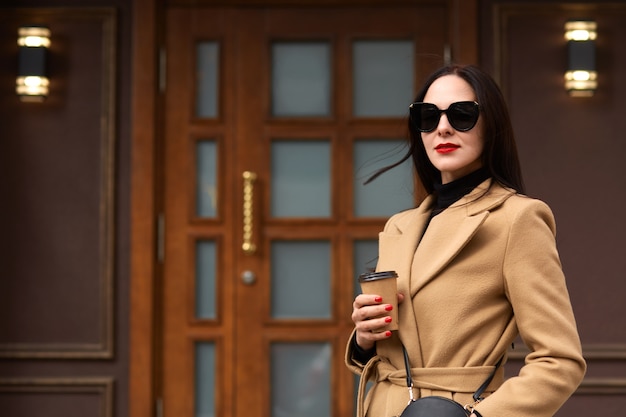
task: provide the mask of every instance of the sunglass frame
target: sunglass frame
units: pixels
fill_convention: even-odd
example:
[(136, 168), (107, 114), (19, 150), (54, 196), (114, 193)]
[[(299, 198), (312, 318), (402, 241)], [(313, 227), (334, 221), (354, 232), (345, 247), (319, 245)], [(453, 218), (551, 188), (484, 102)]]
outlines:
[[(440, 121), (442, 113), (445, 113), (451, 126), (458, 131), (466, 132), (474, 128), (478, 120), (480, 113), (480, 105), (475, 101), (458, 101), (450, 104), (446, 110), (439, 109), (434, 103), (420, 102), (411, 103), (409, 107), (410, 112), (409, 116), (412, 124), (419, 131), (423, 133), (431, 132), (436, 129)], [(432, 106), (432, 110), (438, 113), (436, 121), (433, 120), (434, 125), (431, 127), (421, 127), (423, 120), (421, 116), (422, 112), (422, 108), (425, 106)], [(469, 120), (469, 126), (459, 126), (458, 113), (460, 110), (457, 108), (464, 105), (471, 105), (470, 111), (476, 113), (471, 115), (472, 119)]]

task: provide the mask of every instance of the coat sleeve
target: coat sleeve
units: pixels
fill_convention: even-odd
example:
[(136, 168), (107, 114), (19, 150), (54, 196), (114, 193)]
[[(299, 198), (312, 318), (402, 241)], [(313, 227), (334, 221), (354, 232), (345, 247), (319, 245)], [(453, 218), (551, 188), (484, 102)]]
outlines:
[(509, 212), (509, 234), (502, 268), (507, 296), (512, 306), (520, 335), (530, 351), (518, 375), (508, 379), (490, 396), (476, 406), (476, 410), (484, 417), (508, 416), (513, 417), (552, 417), (579, 385), (586, 371), (586, 367), (567, 288), (555, 242), (556, 227), (552, 212), (544, 202), (521, 197), (516, 204), (521, 206)]

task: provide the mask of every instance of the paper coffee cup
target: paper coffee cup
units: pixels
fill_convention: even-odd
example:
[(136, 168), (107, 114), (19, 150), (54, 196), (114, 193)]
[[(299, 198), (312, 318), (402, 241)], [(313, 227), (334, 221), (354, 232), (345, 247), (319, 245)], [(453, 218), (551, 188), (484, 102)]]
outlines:
[(382, 296), (382, 304), (390, 304), (394, 307), (392, 310), (374, 318), (392, 316), (392, 321), (382, 331), (398, 329), (398, 313), (397, 290), (397, 280), (398, 274), (394, 271), (383, 271), (379, 272), (370, 272), (364, 273), (359, 276), (359, 281), (363, 294), (372, 294)]

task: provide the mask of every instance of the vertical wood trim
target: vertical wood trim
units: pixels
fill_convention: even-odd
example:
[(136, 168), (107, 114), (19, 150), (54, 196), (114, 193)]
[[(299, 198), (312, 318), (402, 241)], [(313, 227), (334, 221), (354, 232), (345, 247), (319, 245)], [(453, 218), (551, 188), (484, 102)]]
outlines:
[(478, 64), (478, 4), (477, 0), (453, 0), (452, 2), (449, 20), (450, 39), (452, 44), (452, 57), (453, 63), (466, 64)]
[(157, 80), (157, 6), (155, 0), (133, 0), (132, 45), (132, 86), (131, 107), (132, 111), (131, 140), (132, 160), (131, 183), (131, 259), (130, 308), (129, 417), (150, 417), (154, 415), (156, 367), (155, 350), (155, 319), (156, 267), (154, 254), (157, 211), (155, 192), (157, 177), (155, 170), (156, 154), (156, 132), (157, 96), (156, 92)]

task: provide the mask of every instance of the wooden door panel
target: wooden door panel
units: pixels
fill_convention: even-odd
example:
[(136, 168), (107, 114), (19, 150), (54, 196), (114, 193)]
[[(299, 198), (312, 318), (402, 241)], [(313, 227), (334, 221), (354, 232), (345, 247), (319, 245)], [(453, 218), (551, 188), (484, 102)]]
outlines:
[[(444, 59), (446, 5), (430, 4), (410, 7), (312, 8), (173, 8), (167, 11), (167, 90), (165, 98), (165, 255), (163, 289), (163, 390), (165, 415), (196, 416), (200, 392), (196, 393), (197, 364), (194, 356), (197, 343), (210, 343), (215, 355), (213, 405), (216, 416), (280, 416), (283, 398), (274, 383), (293, 377), (271, 358), (285, 358), (295, 352), (313, 352), (321, 359), (311, 362), (310, 370), (323, 363), (321, 389), (329, 393), (328, 414), (344, 416), (353, 412), (354, 378), (342, 365), (344, 348), (352, 327), (350, 317), (354, 286), (354, 245), (358, 239), (375, 240), (386, 218), (360, 218), (352, 214), (353, 183), (352, 148), (355, 139), (396, 139), (405, 136), (404, 117), (353, 117), (352, 41), (358, 40), (410, 40), (414, 50), (414, 86)], [(331, 49), (330, 72), (332, 79), (330, 114), (322, 117), (273, 117), (271, 113), (272, 42), (326, 42)], [(272, 215), (272, 143), (279, 140), (297, 144), (320, 140), (330, 148), (330, 215), (322, 217), (302, 218), (276, 217)], [(272, 317), (272, 283), (277, 265), (271, 254), (279, 242), (321, 242), (329, 248), (327, 290), (328, 316), (294, 318)], [(195, 66), (195, 43), (208, 40), (219, 43), (219, 117), (204, 119), (194, 116), (198, 75)], [(217, 217), (199, 218), (195, 212), (196, 143), (201, 140), (213, 140), (218, 150)], [(216, 248), (216, 318), (199, 320), (195, 315), (196, 289), (196, 242), (209, 239)], [(245, 170), (256, 173), (250, 207), (252, 239), (256, 247), (255, 253), (244, 252), (244, 174)]]

